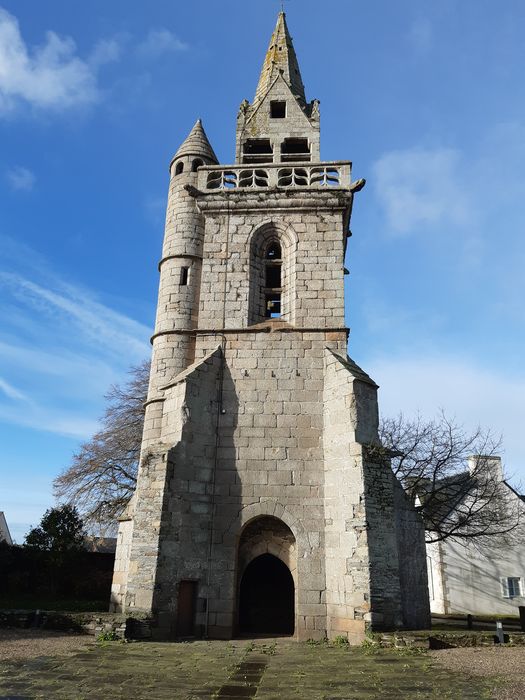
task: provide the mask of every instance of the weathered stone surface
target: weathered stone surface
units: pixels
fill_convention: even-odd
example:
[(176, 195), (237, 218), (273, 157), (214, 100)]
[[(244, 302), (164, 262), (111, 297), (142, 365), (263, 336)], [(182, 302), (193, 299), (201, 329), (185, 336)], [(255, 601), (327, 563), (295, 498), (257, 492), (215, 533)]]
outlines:
[[(283, 562), (292, 574), (295, 590), (295, 635), (300, 639), (345, 635), (353, 644), (362, 641), (367, 628), (386, 629), (429, 625), (423, 528), (388, 467), (370, 462), (366, 446), (377, 443), (377, 385), (348, 357), (344, 312), (344, 260), (353, 193), (341, 174), (349, 172), (349, 165), (319, 163), (319, 122), (317, 106), (295, 94), (285, 72), (263, 75), (254, 105), (245, 104), (239, 115), (237, 165), (219, 168), (209, 143), (180, 149), (172, 163), (151, 374), (141, 461), (135, 497), (120, 525), (112, 603), (115, 610), (154, 612), (159, 636), (180, 634), (182, 590), (190, 584), (195, 595), (192, 633), (229, 639), (238, 629), (240, 588), (244, 571), (259, 555), (270, 554)], [(273, 156), (257, 167), (244, 147), (248, 139), (267, 139), (272, 143)], [(300, 154), (307, 165), (286, 166), (291, 157), (280, 149), (287, 138), (302, 138), (310, 152)], [(275, 41), (289, 53), (285, 67), (295, 64), (283, 17), (270, 50), (275, 55)], [(274, 116), (274, 103), (285, 103), (285, 116)], [(277, 308), (281, 315), (273, 319), (267, 310)]]

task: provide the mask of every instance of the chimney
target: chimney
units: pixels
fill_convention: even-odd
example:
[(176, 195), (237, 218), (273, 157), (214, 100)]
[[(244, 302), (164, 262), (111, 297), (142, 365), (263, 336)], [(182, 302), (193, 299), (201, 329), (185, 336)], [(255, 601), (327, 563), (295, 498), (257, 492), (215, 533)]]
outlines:
[(501, 457), (493, 455), (473, 455), (468, 457), (468, 468), (471, 475), (477, 470), (484, 469), (486, 468), (490, 473), (494, 479), (500, 482), (503, 481), (503, 474)]

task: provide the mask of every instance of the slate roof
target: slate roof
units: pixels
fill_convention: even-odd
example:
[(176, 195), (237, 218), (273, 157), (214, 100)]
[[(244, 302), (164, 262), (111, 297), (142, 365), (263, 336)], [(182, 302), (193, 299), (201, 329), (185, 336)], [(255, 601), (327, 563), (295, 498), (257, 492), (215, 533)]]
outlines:
[(212, 161), (218, 165), (218, 160), (205, 132), (202, 123), (201, 119), (198, 119), (185, 140), (180, 146), (172, 160), (184, 156), (193, 155), (203, 157)]
[(0, 511), (0, 541), (4, 541), (11, 545), (13, 543), (12, 540), (4, 513), (4, 512)]

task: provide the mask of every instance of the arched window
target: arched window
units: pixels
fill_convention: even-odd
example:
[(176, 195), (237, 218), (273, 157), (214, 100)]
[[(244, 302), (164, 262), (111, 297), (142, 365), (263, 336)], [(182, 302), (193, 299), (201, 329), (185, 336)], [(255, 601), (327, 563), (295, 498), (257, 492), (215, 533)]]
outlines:
[(184, 163), (181, 161), (177, 163), (175, 170), (175, 175), (177, 176), (183, 173), (184, 169)]
[(203, 161), (201, 159), (197, 158), (192, 161), (192, 165), (191, 170), (192, 172), (196, 172), (198, 168), (204, 165)]
[(295, 317), (295, 273), (296, 237), (291, 228), (283, 231), (280, 226), (273, 223), (267, 223), (256, 230), (250, 240), (249, 292), (248, 303), (248, 325), (253, 325), (275, 318), (293, 325)]
[(280, 318), (282, 311), (282, 303), (281, 299), (282, 291), (282, 258), (281, 247), (278, 241), (275, 240), (270, 242), (266, 249), (264, 258), (265, 274), (264, 303), (266, 318)]

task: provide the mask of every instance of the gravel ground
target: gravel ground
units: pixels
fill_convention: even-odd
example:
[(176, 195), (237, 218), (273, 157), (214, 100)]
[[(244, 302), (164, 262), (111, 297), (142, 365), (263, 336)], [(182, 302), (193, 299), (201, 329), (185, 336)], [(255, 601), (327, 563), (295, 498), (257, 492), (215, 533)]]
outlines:
[(435, 661), (450, 670), (485, 677), (498, 677), (493, 696), (495, 700), (517, 700), (517, 698), (525, 698), (525, 647), (495, 647), (471, 648), (459, 648), (431, 651), (430, 654)]
[(46, 630), (32, 629), (28, 630), (24, 629), (0, 628), (0, 661), (29, 659), (41, 656), (60, 656), (78, 651), (94, 643), (94, 637), (86, 635), (67, 634)]

